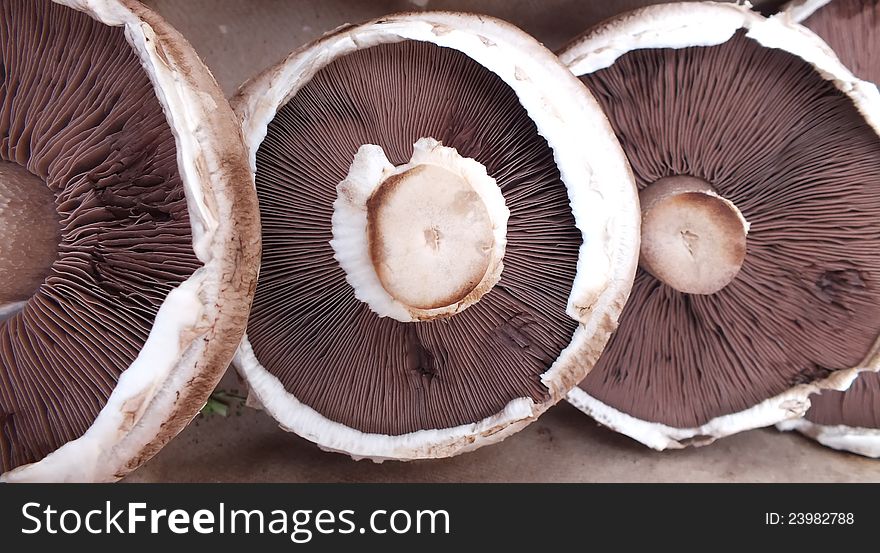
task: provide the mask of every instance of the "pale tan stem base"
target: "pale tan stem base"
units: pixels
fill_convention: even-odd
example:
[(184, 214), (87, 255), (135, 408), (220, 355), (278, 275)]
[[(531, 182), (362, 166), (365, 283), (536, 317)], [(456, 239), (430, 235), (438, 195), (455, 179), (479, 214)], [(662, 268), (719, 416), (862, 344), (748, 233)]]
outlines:
[(59, 242), (60, 228), (53, 194), (43, 181), (18, 165), (10, 162), (0, 162), (0, 308), (6, 305), (24, 301), (31, 296), (44, 280), (56, 258)]
[(693, 294), (713, 294), (728, 285), (738, 274), (746, 254), (746, 241), (749, 225), (733, 203), (719, 196), (707, 182), (690, 176), (673, 176), (660, 179), (641, 191), (640, 196), (642, 215), (642, 237), (640, 255), (640, 265), (661, 281), (681, 292)]
[(436, 309), (454, 304), (471, 295), (484, 279), (492, 261), (494, 240), (492, 222), (482, 199), (467, 181), (440, 166), (424, 164), (388, 178), (368, 201), (368, 230), (371, 255), (378, 277), (386, 291), (400, 302), (417, 309)]
[(390, 164), (379, 146), (365, 145), (358, 151), (347, 178), (339, 185), (334, 206), (332, 247), (358, 298), (368, 304), (375, 313), (405, 322), (422, 321), (452, 315), (474, 304), (498, 282), (503, 266), (502, 260), (506, 243), (506, 226), (509, 213), (497, 184), (486, 172), (485, 167), (430, 138), (422, 138), (416, 143), (410, 163), (396, 167)]

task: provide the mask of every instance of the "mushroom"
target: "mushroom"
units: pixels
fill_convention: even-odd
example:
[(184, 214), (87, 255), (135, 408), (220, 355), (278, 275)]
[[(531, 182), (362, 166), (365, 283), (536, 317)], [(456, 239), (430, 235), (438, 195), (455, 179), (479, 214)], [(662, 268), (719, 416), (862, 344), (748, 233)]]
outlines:
[(874, 115), (880, 99), (877, 89), (851, 75), (815, 35), (793, 23), (761, 16), (740, 5), (702, 2), (652, 6), (610, 20), (568, 45), (559, 56), (590, 89), (604, 109), (630, 161), (640, 192), (643, 226), (640, 267), (619, 328), (594, 369), (567, 399), (603, 424), (657, 449), (706, 444), (726, 435), (801, 415), (809, 405), (808, 395), (822, 388), (844, 389), (860, 368), (878, 368), (877, 342), (880, 325), (880, 161), (880, 140)]
[(811, 405), (803, 418), (791, 419), (778, 423), (777, 428), (784, 430), (795, 430), (830, 448), (855, 453), (874, 458), (880, 458), (880, 374), (873, 372), (862, 372), (846, 391), (827, 391), (811, 398)]
[(256, 184), (263, 228), (264, 254), (251, 319), (234, 363), (250, 386), (252, 397), (284, 427), (328, 449), (361, 458), (406, 460), (450, 456), (500, 440), (531, 422), (586, 375), (614, 328), (636, 267), (639, 218), (635, 191), (626, 161), (601, 110), (583, 86), (539, 43), (507, 23), (485, 16), (430, 12), (389, 16), (361, 25), (344, 27), (299, 50), (244, 85), (233, 104), (241, 118)]
[(236, 119), (214, 80), (185, 40), (160, 18), (136, 2), (125, 0), (0, 2), (0, 239), (0, 281), (0, 467), (5, 481), (107, 481), (120, 478), (149, 458), (198, 413), (228, 364), (243, 332), (256, 278), (260, 242), (256, 199)]
[[(880, 376), (869, 372), (860, 374), (847, 392), (826, 392), (811, 398), (811, 406), (804, 418), (780, 422), (777, 427), (784, 430), (796, 430), (831, 448), (853, 452), (872, 457), (880, 457)], [(875, 83), (880, 82), (880, 64), (875, 57), (880, 45), (880, 29), (877, 24), (880, 9), (876, 2), (846, 0), (793, 2), (785, 7), (779, 16), (800, 22), (813, 31), (829, 44), (840, 59), (859, 78)]]

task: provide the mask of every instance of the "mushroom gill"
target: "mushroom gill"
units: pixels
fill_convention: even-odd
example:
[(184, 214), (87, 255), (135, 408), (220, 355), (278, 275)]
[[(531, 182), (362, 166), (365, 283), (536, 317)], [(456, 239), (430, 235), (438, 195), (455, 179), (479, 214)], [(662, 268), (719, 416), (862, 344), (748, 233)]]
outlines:
[(28, 198), (43, 197), (43, 206), (58, 214), (41, 220), (17, 210), (0, 209), (0, 235), (58, 239), (35, 276), (23, 273), (17, 260), (23, 248), (0, 249), (0, 266), (11, 266), (2, 275), (4, 282), (30, 282), (25, 302), (14, 307), (5, 295), (6, 318), (0, 321), (0, 466), (3, 472), (40, 459), (86, 431), (103, 408), (121, 373), (135, 360), (149, 333), (158, 308), (170, 290), (185, 280), (200, 265), (193, 252), (187, 205), (178, 168), (175, 140), (152, 85), (120, 28), (106, 26), (75, 10), (49, 2), (2, 1), (0, 11), (0, 177), (9, 182), (1, 187), (23, 187)]
[[(656, 182), (676, 176), (701, 180), (717, 196), (734, 205), (747, 222), (746, 253), (734, 278), (712, 293), (684, 293), (673, 279), (660, 279), (640, 268), (620, 325), (596, 367), (580, 386), (600, 403), (639, 421), (679, 429), (696, 429), (719, 417), (742, 413), (801, 384), (817, 382), (837, 370), (858, 366), (872, 350), (880, 327), (880, 139), (850, 99), (801, 58), (781, 49), (765, 47), (741, 30), (721, 44), (703, 47), (634, 49), (620, 56), (612, 65), (581, 77), (605, 110), (628, 157), (642, 194)], [(670, 5), (669, 12), (685, 13), (686, 5)], [(705, 3), (715, 11), (742, 9)], [(750, 425), (767, 425), (759, 415)]]
[[(836, 449), (845, 449), (872, 456), (880, 456), (880, 415), (880, 375), (862, 372), (846, 392), (828, 391), (811, 398), (811, 407), (806, 413), (804, 423), (793, 426)], [(829, 44), (840, 59), (858, 77), (874, 83), (880, 82), (880, 66), (875, 55), (880, 49), (880, 7), (876, 0), (833, 0), (829, 2), (810, 2), (785, 8), (796, 19), (802, 19), (801, 23), (813, 31)], [(845, 439), (848, 433), (859, 438), (857, 444)], [(875, 445), (869, 445), (872, 429)], [(837, 434), (839, 440), (829, 438), (832, 434)], [(836, 431), (830, 427), (840, 427)]]
[(820, 7), (800, 22), (823, 39), (846, 66), (859, 78), (875, 83), (880, 82), (880, 65), (877, 61), (876, 54), (880, 48), (880, 27), (877, 22), (880, 17), (880, 6), (876, 0), (833, 0)]
[[(576, 270), (581, 234), (574, 224), (568, 198), (550, 149), (510, 87), (490, 71), (458, 51), (416, 40), (373, 46), (339, 58), (323, 68), (278, 111), (256, 155), (256, 181), (263, 225), (264, 253), (248, 334), (257, 358), (288, 392), (327, 418), (366, 433), (397, 435), (433, 428), (449, 428), (482, 420), (500, 411), (513, 399), (524, 397), (543, 402), (548, 393), (540, 378), (571, 339), (577, 325), (565, 312)], [(465, 311), (431, 321), (410, 324), (379, 316), (357, 298), (331, 248), (333, 207), (339, 185), (362, 144), (379, 145), (393, 166), (409, 162), (415, 142), (428, 136), (485, 166), (485, 170), (498, 184), (510, 213), (501, 280)]]
[(829, 426), (844, 426), (865, 429), (880, 429), (880, 373), (862, 373), (845, 392), (837, 391), (825, 391), (820, 395), (811, 398), (811, 408), (807, 411), (805, 418), (816, 425)]

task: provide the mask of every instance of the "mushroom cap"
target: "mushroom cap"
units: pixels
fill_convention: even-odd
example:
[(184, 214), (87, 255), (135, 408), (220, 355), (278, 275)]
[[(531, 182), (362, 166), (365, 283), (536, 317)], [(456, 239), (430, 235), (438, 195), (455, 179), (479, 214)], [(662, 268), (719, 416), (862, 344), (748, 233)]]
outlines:
[[(851, 452), (880, 459), (880, 376), (875, 373), (862, 373), (846, 392), (827, 392), (811, 397), (811, 406), (803, 418), (782, 422), (776, 425), (781, 430), (796, 430), (830, 448)], [(876, 22), (877, 4), (870, 2), (835, 0), (797, 0), (784, 5), (777, 17), (800, 23), (815, 32), (832, 47), (841, 61), (859, 77), (875, 83), (880, 82), (880, 65), (877, 61), (875, 45), (880, 35)]]
[(825, 391), (811, 398), (811, 406), (804, 417), (780, 422), (776, 425), (778, 429), (785, 431), (795, 430), (808, 437), (830, 448), (854, 453), (873, 458), (880, 458), (880, 374), (873, 372), (863, 372), (846, 391)]
[(125, 37), (150, 80), (173, 133), (193, 236), (192, 248), (201, 267), (169, 293), (159, 309), (148, 338), (133, 363), (124, 370), (94, 422), (83, 435), (62, 445), (39, 461), (20, 466), (1, 475), (3, 481), (113, 481), (142, 465), (197, 415), (229, 363), (245, 327), (255, 284), (260, 250), (259, 213), (237, 121), (213, 77), (184, 38), (157, 15), (134, 0), (54, 0), (107, 26), (124, 28)]
[[(260, 363), (248, 338), (244, 339), (233, 362), (249, 384), (253, 396), (284, 427), (318, 444), (323, 449), (347, 453), (356, 458), (408, 460), (451, 456), (499, 441), (525, 426), (561, 398), (590, 370), (617, 323), (617, 318), (628, 295), (637, 261), (638, 221), (637, 200), (628, 165), (601, 110), (585, 88), (538, 42), (513, 26), (490, 17), (443, 12), (391, 15), (357, 26), (345, 26), (292, 53), (288, 58), (244, 84), (232, 103), (241, 120), (252, 171), (257, 171), (257, 152), (275, 115), (324, 67), (361, 49), (409, 41), (439, 46), (460, 52), (492, 72), (511, 88), (551, 150), (568, 195), (576, 225), (583, 239), (577, 263), (578, 269), (567, 304), (567, 315), (578, 322), (570, 343), (540, 376), (541, 385), (547, 389), (542, 401), (527, 396), (511, 400), (504, 408), (490, 416), (452, 427), (426, 428), (394, 435), (362, 431), (326, 417), (285, 390), (281, 382)], [(472, 307), (456, 317), (468, 315), (476, 308)]]
[[(699, 2), (656, 5), (637, 10), (605, 22), (573, 41), (558, 56), (579, 77), (613, 66), (617, 60), (633, 51), (647, 49), (675, 49), (721, 45), (740, 35), (766, 48), (782, 50), (800, 58), (813, 67), (818, 75), (848, 97), (874, 133), (880, 131), (877, 118), (880, 95), (875, 87), (858, 79), (840, 63), (828, 46), (808, 30), (783, 18), (764, 18), (747, 7), (730, 3)], [(877, 370), (880, 361), (876, 341), (863, 360), (852, 367), (829, 372), (824, 370), (779, 394), (756, 401), (752, 407), (714, 417), (698, 425), (687, 427), (653, 421), (624, 412), (596, 398), (581, 386), (569, 392), (568, 401), (603, 424), (658, 450), (708, 444), (718, 438), (748, 429), (766, 426), (802, 415), (810, 405), (809, 395), (823, 389), (845, 389), (860, 370)], [(591, 378), (605, 371), (603, 366), (592, 373)], [(628, 320), (625, 310), (622, 321)]]

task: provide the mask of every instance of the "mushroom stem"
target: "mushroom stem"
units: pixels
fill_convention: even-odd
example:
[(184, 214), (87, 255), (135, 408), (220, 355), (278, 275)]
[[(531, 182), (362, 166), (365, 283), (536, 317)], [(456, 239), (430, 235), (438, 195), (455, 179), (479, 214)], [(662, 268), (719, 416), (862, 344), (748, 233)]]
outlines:
[(57, 256), (60, 228), (53, 193), (41, 179), (15, 163), (0, 162), (0, 253), (0, 319), (7, 317), (20, 308), (25, 300), (30, 297), (44, 280)]
[(746, 240), (749, 224), (733, 203), (717, 194), (708, 182), (691, 176), (680, 175), (661, 178), (640, 191), (642, 218), (642, 237), (640, 253), (640, 265), (659, 280), (681, 292), (693, 294), (713, 294), (728, 285), (738, 274), (746, 254)]
[(359, 149), (348, 176), (338, 187), (338, 198), (334, 206), (332, 247), (357, 296), (381, 316), (388, 316), (404, 322), (423, 321), (455, 314), (476, 302), (500, 280), (509, 212), (497, 184), (486, 172), (485, 167), (430, 138), (422, 138), (414, 146), (414, 153), (409, 163), (394, 167), (379, 146), (365, 145)]

